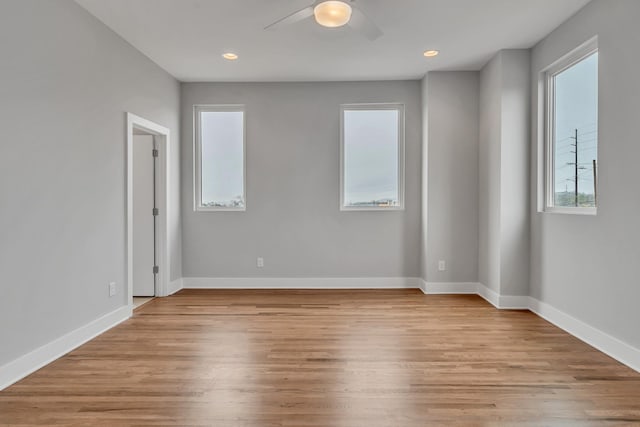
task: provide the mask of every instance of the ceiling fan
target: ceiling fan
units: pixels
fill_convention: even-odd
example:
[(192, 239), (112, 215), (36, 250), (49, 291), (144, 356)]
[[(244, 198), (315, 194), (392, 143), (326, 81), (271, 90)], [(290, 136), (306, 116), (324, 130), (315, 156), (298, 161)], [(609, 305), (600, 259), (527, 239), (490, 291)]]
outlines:
[(366, 16), (363, 12), (354, 5), (355, 0), (316, 0), (313, 4), (295, 12), (265, 27), (265, 29), (275, 29), (298, 22), (313, 16), (318, 24), (326, 27), (333, 28), (347, 25), (361, 33), (370, 40), (375, 40), (383, 34), (381, 30), (370, 20)]

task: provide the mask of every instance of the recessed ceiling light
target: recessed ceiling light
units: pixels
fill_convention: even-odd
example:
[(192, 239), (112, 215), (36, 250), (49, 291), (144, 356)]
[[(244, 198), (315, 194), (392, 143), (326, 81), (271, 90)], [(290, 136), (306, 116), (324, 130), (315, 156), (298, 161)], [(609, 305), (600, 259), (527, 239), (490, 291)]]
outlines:
[(427, 57), (434, 57), (438, 55), (439, 53), (439, 51), (437, 50), (428, 50), (424, 52), (424, 56)]
[(225, 53), (221, 56), (224, 58), (231, 61), (236, 60), (238, 59), (238, 55), (234, 53), (230, 52), (226, 52), (228, 53)]

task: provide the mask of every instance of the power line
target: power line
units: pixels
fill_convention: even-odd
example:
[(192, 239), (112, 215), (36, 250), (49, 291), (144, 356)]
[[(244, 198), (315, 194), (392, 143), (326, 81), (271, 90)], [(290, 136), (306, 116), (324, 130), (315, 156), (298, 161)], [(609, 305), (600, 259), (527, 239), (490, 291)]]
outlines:
[(595, 134), (599, 131), (597, 129), (589, 132), (586, 132), (580, 135), (581, 136), (589, 135), (594, 134)]
[(578, 130), (576, 127), (575, 132), (575, 138), (574, 136), (575, 144), (575, 164), (574, 162), (575, 170), (575, 205), (577, 208), (578, 204), (578, 200), (579, 194), (578, 190), (579, 184), (579, 178), (578, 173), (579, 175), (578, 148)]
[[(586, 154), (586, 152), (593, 150), (597, 150), (597, 142), (598, 138), (595, 134), (598, 132), (596, 122), (585, 126), (591, 126), (596, 125), (596, 129), (580, 133), (578, 127), (574, 129), (573, 135), (557, 141), (556, 148), (559, 142), (570, 140), (574, 142), (556, 151), (556, 156), (559, 157), (573, 154), (573, 162), (568, 162), (564, 165), (556, 169), (561, 170), (569, 166), (573, 166), (573, 177), (568, 178), (564, 181), (574, 183), (574, 203), (577, 208), (579, 205), (579, 181), (586, 182), (592, 181), (584, 175), (588, 173), (593, 173), (594, 194), (596, 194), (597, 188), (596, 183), (597, 179), (596, 164), (595, 158), (590, 163), (579, 162), (579, 154)], [(593, 146), (584, 146), (581, 144), (590, 144), (594, 142)], [(586, 136), (588, 136), (583, 140), (580, 138)]]

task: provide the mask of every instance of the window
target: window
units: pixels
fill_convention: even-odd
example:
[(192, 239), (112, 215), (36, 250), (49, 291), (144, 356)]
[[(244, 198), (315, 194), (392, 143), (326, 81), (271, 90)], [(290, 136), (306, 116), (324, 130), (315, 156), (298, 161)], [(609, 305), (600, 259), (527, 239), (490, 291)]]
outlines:
[(397, 104), (357, 104), (355, 105), (343, 105), (341, 109), (341, 210), (402, 210), (404, 205), (404, 106)]
[(244, 106), (198, 106), (194, 107), (195, 127), (195, 211), (207, 211), (230, 210), (241, 211), (246, 209), (245, 186), (245, 119)]
[(594, 39), (551, 66), (545, 73), (547, 94), (546, 105), (546, 211), (564, 213), (588, 213), (595, 214), (597, 203), (598, 159), (598, 59), (597, 40)]

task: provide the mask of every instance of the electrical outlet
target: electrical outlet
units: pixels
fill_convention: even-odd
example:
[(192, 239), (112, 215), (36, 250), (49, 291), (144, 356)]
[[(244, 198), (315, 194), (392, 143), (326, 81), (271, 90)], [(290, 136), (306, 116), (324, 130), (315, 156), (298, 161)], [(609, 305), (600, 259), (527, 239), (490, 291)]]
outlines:
[(439, 260), (438, 263), (438, 271), (446, 271), (446, 262), (443, 260)]
[(116, 284), (115, 282), (111, 282), (110, 284), (109, 282), (109, 296), (112, 297), (116, 295)]
[(264, 266), (264, 258), (260, 257), (258, 257), (257, 260), (257, 268), (263, 268)]

